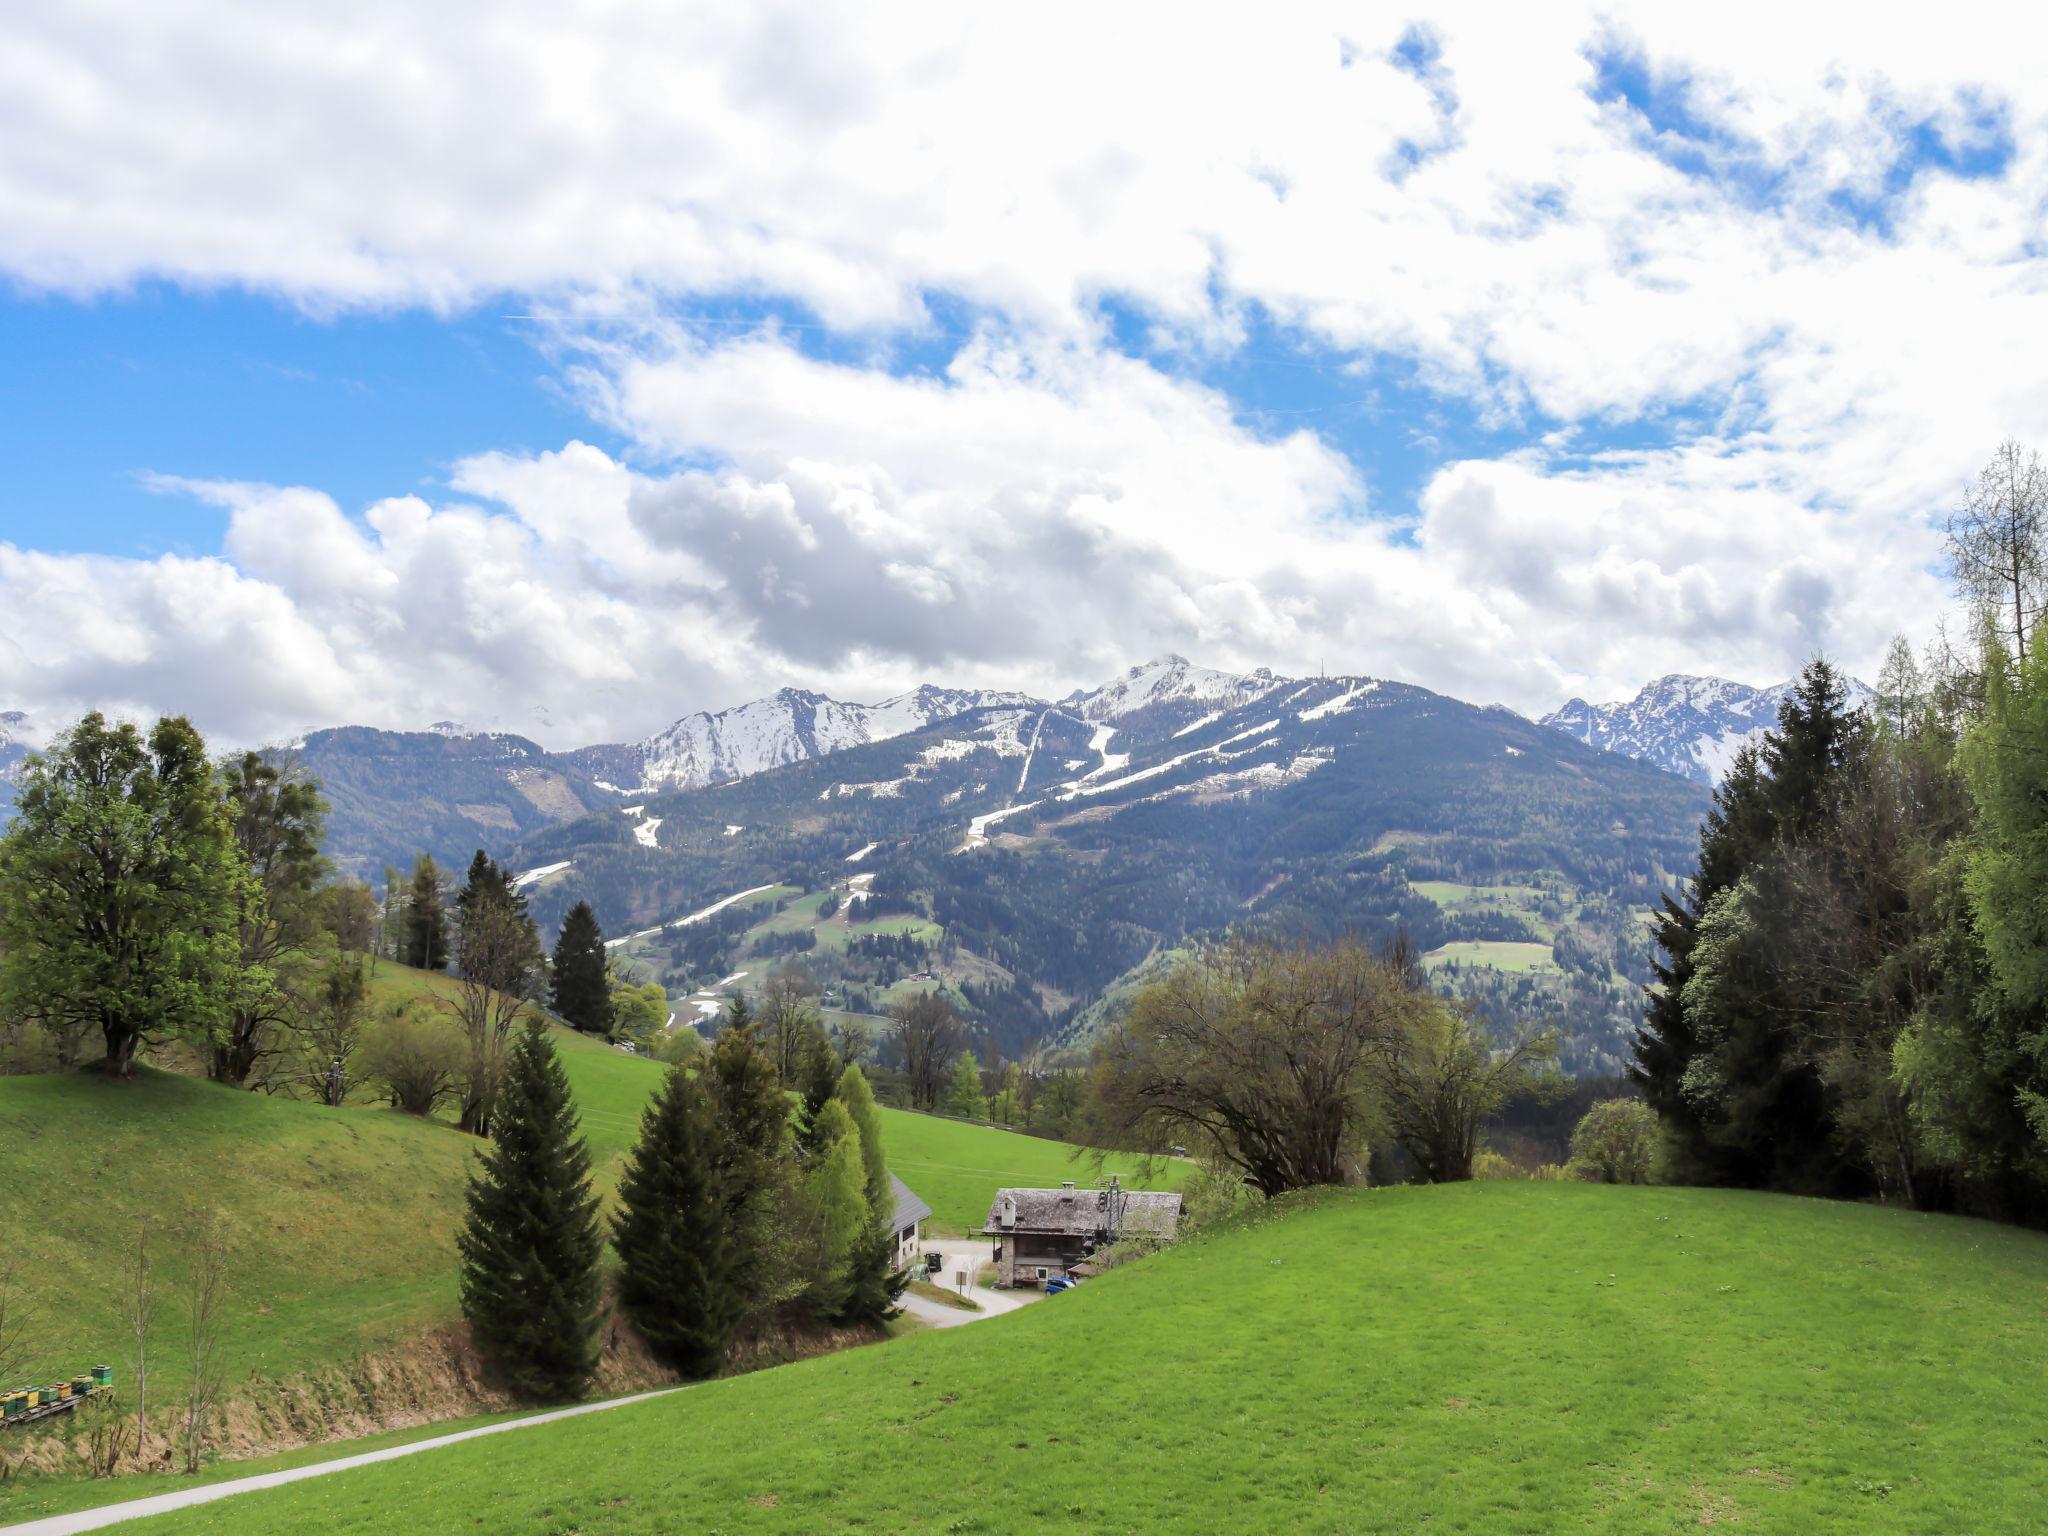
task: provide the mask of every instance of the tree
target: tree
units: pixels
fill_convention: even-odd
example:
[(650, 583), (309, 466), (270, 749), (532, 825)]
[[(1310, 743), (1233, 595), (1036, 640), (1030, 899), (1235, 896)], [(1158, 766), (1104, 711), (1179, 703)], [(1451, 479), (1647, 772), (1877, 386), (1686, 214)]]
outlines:
[(1017, 1125), (1026, 1121), (1024, 1077), (1019, 1063), (1012, 1061), (1003, 1068), (991, 1109), (991, 1116), (1000, 1125)]
[(963, 1035), (952, 1004), (937, 992), (920, 992), (891, 1009), (897, 1045), (915, 1108), (932, 1109), (939, 1102), (947, 1068), (962, 1046)]
[(403, 962), (406, 950), (405, 937), (407, 929), (406, 912), (407, 887), (403, 885), (397, 868), (387, 862), (383, 874), (383, 894), (379, 917), (379, 951), (383, 956)]
[(971, 1053), (962, 1052), (956, 1060), (949, 1079), (945, 1103), (947, 1113), (966, 1118), (983, 1118), (985, 1106), (982, 1091), (981, 1073)]
[(579, 1135), (569, 1086), (541, 1018), (530, 1017), (513, 1051), (495, 1113), (494, 1137), (469, 1183), (465, 1222), (458, 1236), (461, 1306), (481, 1345), (496, 1358), (519, 1391), (537, 1398), (576, 1397), (586, 1384), (598, 1360), (599, 1265), (603, 1246), (586, 1145)]
[(127, 1319), (132, 1337), (136, 1402), (136, 1449), (140, 1454), (146, 1439), (147, 1366), (148, 1360), (147, 1342), (156, 1307), (156, 1294), (152, 1282), (149, 1253), (150, 1220), (146, 1215), (138, 1226), (127, 1286)]
[(226, 1317), (230, 1246), (220, 1214), (209, 1210), (194, 1214), (185, 1232), (186, 1270), (184, 1293), (186, 1308), (189, 1375), (182, 1428), (185, 1472), (198, 1471), (212, 1413), (221, 1392), (225, 1368), (220, 1352)]
[(807, 1154), (817, 1151), (820, 1130), (820, 1116), (825, 1104), (834, 1097), (841, 1073), (838, 1059), (823, 1029), (819, 1028), (813, 1032), (799, 1071), (799, 1082), (803, 1095), (802, 1134), (803, 1148)]
[(467, 1048), (459, 1126), (477, 1135), (491, 1135), (495, 1104), (513, 1026), (535, 996), (541, 957), (538, 935), (523, 909), (486, 885), (471, 903), (459, 911), (460, 964), (454, 997), (446, 1003), (461, 1025)]
[(1922, 671), (1904, 635), (1894, 635), (1878, 675), (1876, 709), (1878, 719), (1894, 741), (1904, 742), (1916, 733), (1927, 704), (1927, 690)]
[(577, 901), (565, 918), (554, 950), (550, 1000), (554, 1011), (578, 1030), (590, 1033), (608, 1033), (614, 1018), (603, 935), (588, 901)]
[(881, 1326), (897, 1313), (899, 1300), (909, 1280), (908, 1271), (897, 1268), (894, 1219), (895, 1203), (894, 1185), (887, 1168), (881, 1117), (868, 1082), (858, 1065), (846, 1066), (834, 1091), (834, 1100), (843, 1107), (856, 1132), (860, 1150), (868, 1220), (847, 1258), (848, 1286), (836, 1320), (853, 1325)]
[(275, 1037), (288, 1022), (293, 999), (279, 968), (303, 949), (319, 928), (315, 892), (327, 866), (319, 850), (327, 807), (315, 782), (257, 752), (247, 751), (220, 769), (219, 788), (236, 844), (251, 878), (243, 883), (236, 919), (241, 963), (253, 984), (242, 989), (213, 1048), (209, 1074), (216, 1080), (244, 1087), (261, 1058), (275, 1050)]
[(380, 921), (376, 896), (368, 884), (354, 880), (339, 880), (328, 885), (319, 892), (318, 908), (320, 924), (334, 938), (338, 951), (348, 954), (375, 958)]
[(760, 1047), (758, 1032), (741, 1000), (736, 999), (727, 1009), (726, 1024), (707, 1056), (702, 1073), (715, 1110), (712, 1163), (735, 1252), (736, 1271), (748, 1307), (767, 1298), (776, 1280), (770, 1260), (775, 1201), (789, 1154), (791, 1109), (772, 1064)]
[(35, 1310), (29, 1301), (22, 1273), (22, 1257), (18, 1250), (0, 1254), (0, 1382), (14, 1381), (30, 1359), (29, 1339), (35, 1319)]
[(1419, 1004), (1400, 969), (1353, 940), (1322, 948), (1284, 947), (1238, 939), (1202, 952), (1136, 993), (1125, 1021), (1098, 1047), (1093, 1075), (1095, 1112), (1107, 1134), (1155, 1150), (1191, 1137), (1270, 1197), (1295, 1188), (1346, 1182), (1356, 1171), (1384, 1062)]
[(463, 1036), (445, 1019), (424, 1013), (407, 1002), (393, 1005), (366, 1029), (361, 1048), (361, 1073), (364, 1078), (381, 1089), (387, 1101), (402, 1111), (423, 1117), (431, 1115), (453, 1093), (466, 1056)]
[(670, 1015), (667, 994), (658, 982), (649, 982), (635, 985), (620, 979), (613, 982), (609, 995), (613, 1028), (616, 1033), (636, 1040), (650, 1039), (660, 1034), (667, 1024)]
[(480, 903), (489, 902), (512, 907), (524, 916), (526, 909), (526, 901), (509, 869), (493, 860), (481, 849), (477, 849), (455, 902), (458, 926), (463, 916)]
[(407, 965), (431, 971), (442, 971), (447, 968), (449, 956), (446, 908), (440, 872), (431, 856), (422, 854), (415, 863), (403, 905), (403, 940), (401, 959)]
[(2001, 443), (1947, 523), (1947, 552), (1956, 585), (2018, 664), (2026, 665), (2031, 637), (2048, 595), (2048, 550), (2044, 550), (2044, 523), (2048, 523), (2048, 473), (2039, 456), (2009, 438)]
[(719, 1137), (715, 1106), (705, 1079), (679, 1065), (670, 1070), (642, 1117), (640, 1134), (622, 1177), (611, 1236), (620, 1261), (619, 1303), (661, 1361), (689, 1377), (709, 1376), (721, 1366), (746, 1304), (737, 1269), (740, 1254), (714, 1164)]
[(1537, 1068), (1555, 1057), (1555, 1036), (1547, 1032), (1527, 1036), (1502, 1049), (1495, 1049), (1482, 1022), (1461, 1005), (1416, 994), (1415, 1005), (1403, 1015), (1403, 1031), (1388, 1054), (1384, 1098), (1388, 1125), (1422, 1179), (1434, 1183), (1470, 1180), (1479, 1131), (1512, 1092), (1527, 1085)]
[(1593, 1105), (1577, 1124), (1571, 1136), (1569, 1173), (1586, 1181), (1613, 1184), (1649, 1184), (1658, 1134), (1656, 1113), (1643, 1101), (1634, 1099), (1608, 1099)]
[(810, 1042), (822, 1029), (816, 1002), (819, 989), (809, 970), (794, 960), (786, 960), (772, 975), (762, 994), (759, 1016), (764, 1046), (779, 1075), (786, 1084), (796, 1085)]
[(250, 876), (240, 857), (198, 733), (182, 718), (161, 719), (145, 739), (134, 725), (112, 726), (92, 712), (21, 771), (14, 821), (0, 842), (0, 1013), (39, 1023), (61, 1038), (95, 1028), (105, 1041), (107, 1071), (132, 1076), (135, 1047), (145, 1035), (174, 1035), (210, 1048), (218, 1024), (264, 979), (241, 962), (235, 920), (249, 898)]
[(294, 1020), (306, 1059), (307, 1076), (322, 1104), (340, 1108), (355, 1080), (351, 1075), (362, 1033), (369, 1017), (369, 997), (362, 959), (339, 955), (300, 990)]
[(799, 1265), (804, 1281), (801, 1305), (813, 1318), (836, 1321), (844, 1318), (859, 1278), (856, 1272), (861, 1244), (874, 1225), (865, 1187), (860, 1136), (844, 1104), (828, 1099), (819, 1113), (815, 1142), (798, 1193)]

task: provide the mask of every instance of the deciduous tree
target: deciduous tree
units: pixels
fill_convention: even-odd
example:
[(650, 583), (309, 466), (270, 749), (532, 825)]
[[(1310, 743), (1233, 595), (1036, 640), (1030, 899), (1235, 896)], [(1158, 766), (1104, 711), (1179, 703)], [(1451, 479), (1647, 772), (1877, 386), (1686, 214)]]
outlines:
[(242, 962), (235, 924), (251, 895), (251, 877), (239, 854), (200, 736), (182, 717), (159, 720), (146, 739), (133, 724), (114, 725), (91, 713), (23, 768), (13, 822), (0, 842), (0, 1013), (35, 1021), (61, 1036), (96, 1029), (104, 1039), (108, 1072), (129, 1077), (137, 1043), (145, 1034), (183, 1037), (211, 1050), (222, 1021), (267, 979)]

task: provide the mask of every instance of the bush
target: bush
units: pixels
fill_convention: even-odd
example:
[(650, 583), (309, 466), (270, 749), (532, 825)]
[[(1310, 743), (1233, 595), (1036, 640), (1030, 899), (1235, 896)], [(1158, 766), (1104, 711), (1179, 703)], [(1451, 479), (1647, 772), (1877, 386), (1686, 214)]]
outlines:
[(1503, 1180), (1521, 1177), (1520, 1171), (1506, 1156), (1491, 1150), (1482, 1150), (1476, 1154), (1472, 1166), (1472, 1177), (1476, 1180)]
[(411, 1114), (431, 1115), (452, 1090), (458, 1073), (466, 1058), (461, 1033), (442, 1018), (424, 1016), (409, 1004), (398, 1004), (383, 1015), (365, 1032), (360, 1051), (361, 1075), (379, 1089), (391, 1104)]
[(1610, 1099), (1594, 1105), (1576, 1126), (1571, 1139), (1571, 1158), (1565, 1169), (1571, 1177), (1589, 1182), (1616, 1184), (1648, 1184), (1659, 1134), (1658, 1118), (1648, 1104), (1636, 1099)]

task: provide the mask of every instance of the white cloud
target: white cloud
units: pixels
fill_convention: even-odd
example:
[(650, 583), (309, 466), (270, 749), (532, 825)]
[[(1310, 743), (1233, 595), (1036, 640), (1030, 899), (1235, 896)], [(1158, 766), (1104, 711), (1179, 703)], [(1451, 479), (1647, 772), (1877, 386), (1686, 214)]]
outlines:
[[(1423, 81), (1391, 55), (1409, 19), (1355, 8), (1034, 10), (613, 5), (476, 16), (446, 7), (164, 4), (45, 8), (11, 25), (0, 89), (0, 268), (31, 288), (88, 296), (149, 279), (262, 289), (314, 310), (515, 301), (558, 314), (588, 400), (634, 447), (632, 468), (587, 447), (465, 460), (445, 501), (389, 500), (353, 519), (316, 491), (189, 486), (230, 511), (222, 559), (141, 564), (0, 550), (0, 690), (37, 706), (197, 700), (244, 734), (346, 717), (399, 724), (451, 713), (565, 740), (619, 734), (791, 679), (869, 694), (928, 675), (1060, 690), (1168, 645), (1223, 663), (1370, 669), (1531, 708), (1686, 668), (1775, 681), (1817, 646), (1867, 669), (1894, 625), (1924, 626), (1941, 602), (1930, 521), (1999, 436), (2048, 437), (2047, 82), (2039, 17), (1825, 11), (1430, 7), (1437, 64)], [(1414, 507), (1380, 505), (1327, 437), (1250, 431), (1223, 396), (1121, 355), (1105, 341), (1103, 300), (1135, 310), (1162, 345), (1211, 358), (1242, 347), (1254, 311), (1334, 362), (1391, 360), (1533, 442), (1490, 460), (1446, 463)], [(708, 295), (789, 300), (872, 348), (868, 361), (822, 363), (772, 333), (700, 341), (673, 317)], [(1709, 132), (1689, 141), (1596, 91), (1599, 58), (1619, 58)], [(1956, 155), (2011, 141), (1997, 177), (1893, 174), (1930, 136)], [(950, 358), (930, 375), (891, 366), (909, 344)], [(1652, 447), (1582, 454), (1617, 424)], [(973, 334), (949, 340), (931, 316), (965, 313)]]

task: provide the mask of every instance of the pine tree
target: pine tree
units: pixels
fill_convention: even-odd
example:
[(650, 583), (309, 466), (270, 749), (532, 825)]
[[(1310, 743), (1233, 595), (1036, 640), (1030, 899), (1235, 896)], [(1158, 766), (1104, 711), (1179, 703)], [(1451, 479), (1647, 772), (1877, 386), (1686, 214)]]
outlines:
[(446, 970), (449, 956), (447, 918), (439, 869), (430, 855), (422, 854), (416, 862), (411, 878), (405, 905), (403, 963), (414, 967), (434, 971)]
[(770, 1290), (774, 1279), (770, 1260), (776, 1196), (785, 1176), (790, 1153), (791, 1107), (752, 1022), (731, 1022), (747, 1017), (740, 1008), (728, 1009), (728, 1022), (699, 1071), (712, 1102), (714, 1134), (711, 1160), (734, 1249), (734, 1269), (748, 1307)]
[(620, 1303), (659, 1359), (687, 1376), (708, 1376), (718, 1371), (744, 1309), (735, 1236), (713, 1164), (718, 1136), (715, 1110), (705, 1080), (681, 1066), (673, 1067), (643, 1116), (640, 1135), (622, 1179), (612, 1238), (620, 1260)]
[(805, 1054), (801, 1071), (804, 1099), (802, 1142), (806, 1154), (814, 1153), (820, 1145), (820, 1114), (837, 1089), (840, 1072), (837, 1057), (823, 1031), (819, 1029), (813, 1033)]
[(611, 1028), (614, 1016), (602, 932), (588, 901), (579, 901), (571, 908), (562, 925), (553, 957), (551, 1004), (556, 1013), (580, 1031), (602, 1034)]
[(580, 1395), (597, 1363), (602, 1241), (586, 1143), (579, 1137), (568, 1082), (540, 1019), (531, 1015), (514, 1051), (494, 1112), (493, 1139), (469, 1185), (465, 1223), (458, 1237), (461, 1303), (479, 1342), (502, 1366), (519, 1391), (540, 1399)]

